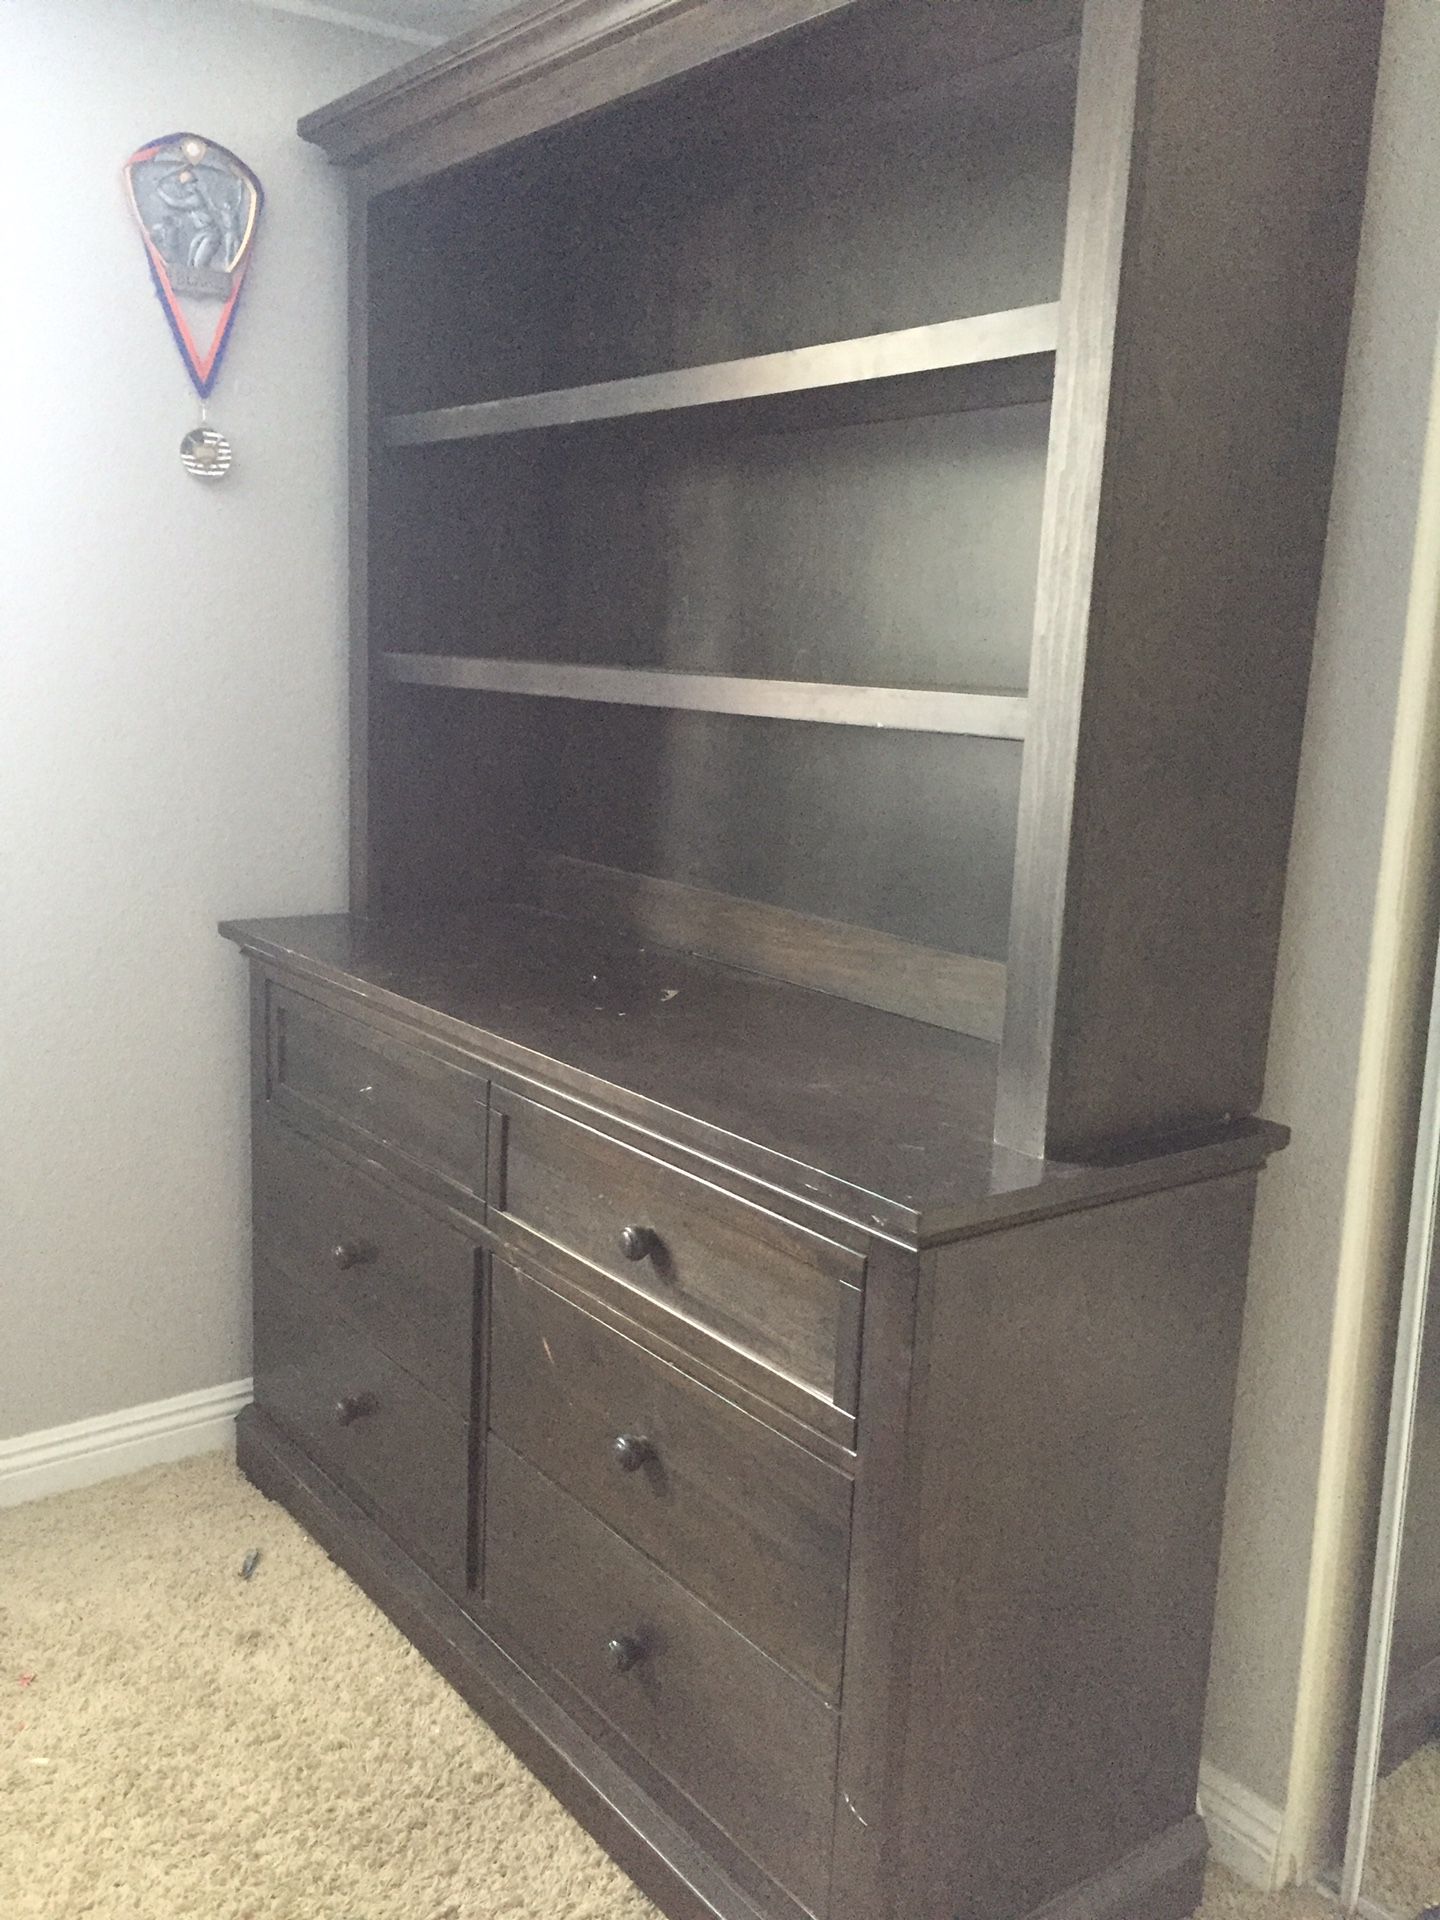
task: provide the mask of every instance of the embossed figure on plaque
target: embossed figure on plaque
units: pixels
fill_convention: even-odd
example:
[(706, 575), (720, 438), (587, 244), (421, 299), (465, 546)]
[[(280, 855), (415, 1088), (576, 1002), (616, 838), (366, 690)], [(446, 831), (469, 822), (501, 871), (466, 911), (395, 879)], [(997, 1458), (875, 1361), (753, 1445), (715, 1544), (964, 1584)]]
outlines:
[(176, 146), (163, 147), (135, 168), (132, 178), (137, 205), (151, 238), (166, 262), (175, 292), (194, 296), (227, 298), (232, 290), (232, 270), (240, 259), (253, 226), (257, 195), (249, 178), (219, 151), (193, 135)]
[[(181, 131), (144, 144), (126, 161), (124, 176), (130, 203), (144, 243), (152, 279), (180, 354), (202, 404), (200, 426), (185, 439), (181, 454), (188, 471), (200, 477), (221, 478), (231, 466), (228, 442), (206, 423), (204, 404), (218, 378), (248, 268), (264, 195), (256, 175), (228, 149), (197, 134)], [(220, 312), (206, 342), (197, 336), (198, 317), (185, 303), (221, 302)]]

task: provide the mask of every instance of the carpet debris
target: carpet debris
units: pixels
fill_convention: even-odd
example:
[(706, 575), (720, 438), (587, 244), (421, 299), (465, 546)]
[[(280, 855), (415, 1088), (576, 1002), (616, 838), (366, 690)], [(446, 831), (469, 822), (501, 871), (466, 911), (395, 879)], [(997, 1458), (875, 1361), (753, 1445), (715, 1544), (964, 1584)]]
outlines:
[[(0, 1511), (0, 1623), (13, 1715), (0, 1730), (0, 1920), (424, 1920), (659, 1920), (659, 1916), (339, 1568), (218, 1451)], [(248, 1549), (262, 1553), (256, 1587), (238, 1577)], [(16, 1683), (23, 1666), (39, 1680), (22, 1694)]]

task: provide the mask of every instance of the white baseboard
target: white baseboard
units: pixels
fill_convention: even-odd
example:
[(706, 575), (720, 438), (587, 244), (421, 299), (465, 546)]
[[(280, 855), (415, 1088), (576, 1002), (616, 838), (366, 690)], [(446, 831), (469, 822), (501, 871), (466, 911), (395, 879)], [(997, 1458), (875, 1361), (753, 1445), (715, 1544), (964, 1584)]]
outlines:
[(235, 1415), (252, 1399), (252, 1383), (248, 1378), (0, 1442), (0, 1509), (123, 1475), (154, 1465), (225, 1447), (233, 1442)]
[(1201, 1762), (1198, 1808), (1207, 1825), (1212, 1857), (1249, 1884), (1266, 1892), (1277, 1890), (1293, 1877), (1281, 1854), (1282, 1812), (1208, 1762)]

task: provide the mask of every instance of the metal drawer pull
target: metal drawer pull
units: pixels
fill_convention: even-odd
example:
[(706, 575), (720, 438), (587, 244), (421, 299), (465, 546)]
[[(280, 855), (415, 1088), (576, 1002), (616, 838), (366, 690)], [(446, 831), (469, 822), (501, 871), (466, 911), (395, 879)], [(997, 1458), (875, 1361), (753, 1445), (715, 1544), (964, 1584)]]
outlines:
[(373, 1395), (366, 1393), (343, 1396), (335, 1402), (333, 1411), (336, 1423), (342, 1426), (348, 1426), (376, 1411), (378, 1407)]
[(652, 1442), (644, 1436), (622, 1433), (614, 1438), (611, 1444), (611, 1454), (616, 1465), (622, 1472), (633, 1473), (655, 1458), (655, 1449)]
[(617, 1672), (628, 1672), (645, 1657), (646, 1649), (642, 1641), (631, 1636), (620, 1634), (607, 1639), (604, 1650), (608, 1664)]
[(362, 1242), (342, 1237), (332, 1249), (332, 1258), (337, 1269), (344, 1271), (372, 1261), (376, 1258), (375, 1249)]
[(637, 1262), (653, 1255), (658, 1249), (660, 1244), (658, 1235), (651, 1229), (643, 1226), (629, 1225), (622, 1230), (619, 1237), (621, 1252), (626, 1259)]

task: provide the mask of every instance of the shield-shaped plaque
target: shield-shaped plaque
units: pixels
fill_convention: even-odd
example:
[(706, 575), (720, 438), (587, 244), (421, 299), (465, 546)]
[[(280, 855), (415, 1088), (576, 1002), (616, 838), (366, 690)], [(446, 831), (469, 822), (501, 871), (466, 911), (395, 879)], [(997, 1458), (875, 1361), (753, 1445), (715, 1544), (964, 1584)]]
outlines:
[[(204, 400), (217, 379), (250, 257), (264, 194), (255, 174), (223, 145), (186, 131), (146, 143), (131, 156), (123, 169), (129, 198), (142, 235), (155, 288), (196, 391)], [(220, 302), (219, 315), (207, 341), (198, 341), (184, 302)]]

